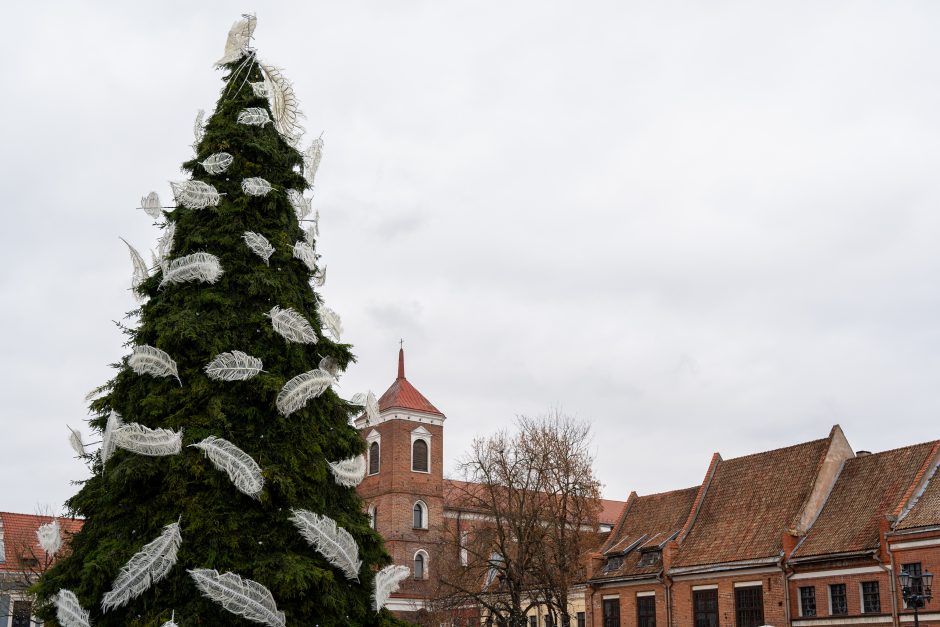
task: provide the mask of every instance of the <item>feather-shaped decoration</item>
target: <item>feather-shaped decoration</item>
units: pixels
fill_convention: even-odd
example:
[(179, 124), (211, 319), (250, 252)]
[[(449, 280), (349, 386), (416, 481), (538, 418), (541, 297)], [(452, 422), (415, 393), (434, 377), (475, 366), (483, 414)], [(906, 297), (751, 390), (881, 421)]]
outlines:
[(257, 20), (254, 15), (243, 15), (243, 19), (237, 20), (230, 29), (228, 33), (223, 57), (216, 61), (215, 66), (220, 67), (239, 59), (247, 53), (250, 40), (256, 26)]
[(161, 202), (158, 195), (154, 190), (141, 199), (141, 208), (151, 217), (155, 219), (160, 219), (163, 215)]
[(358, 581), (358, 574), (362, 563), (359, 559), (358, 546), (350, 533), (341, 527), (332, 518), (302, 509), (292, 509), (291, 520), (305, 539), (332, 564), (341, 570), (348, 579)]
[(291, 308), (281, 308), (275, 305), (267, 315), (271, 320), (274, 330), (288, 341), (306, 344), (312, 344), (318, 341), (316, 334), (311, 324), (298, 312)]
[(254, 97), (267, 97), (267, 93), (264, 81), (259, 81), (257, 82), (251, 82), (249, 83), (252, 89)]
[(205, 368), (208, 377), (215, 380), (226, 381), (237, 381), (250, 379), (262, 371), (263, 365), (261, 360), (238, 350), (230, 352), (223, 352), (216, 356)]
[(323, 324), (331, 334), (336, 341), (339, 341), (343, 331), (342, 323), (338, 314), (329, 308), (321, 304), (317, 309)]
[(119, 238), (125, 243), (128, 248), (134, 270), (133, 272), (131, 285), (136, 297), (140, 295), (136, 292), (140, 286), (148, 277), (149, 272), (146, 263), (138, 251), (128, 242), (122, 238)]
[(321, 136), (314, 140), (304, 153), (303, 156), (304, 170), (303, 175), (310, 187), (314, 186), (315, 177), (322, 158), (324, 144), (321, 133)]
[(374, 608), (376, 612), (380, 611), (385, 605), (390, 595), (399, 589), (400, 583), (410, 576), (410, 570), (407, 566), (394, 564), (385, 567), (375, 575), (373, 596)]
[(284, 612), (278, 611), (273, 596), (265, 586), (252, 580), (242, 578), (236, 574), (229, 572), (222, 574), (215, 570), (205, 569), (193, 569), (188, 571), (202, 594), (232, 613), (252, 621), (274, 627), (283, 627), (287, 624)]
[(329, 373), (336, 378), (338, 377), (342, 370), (341, 365), (333, 358), (328, 356), (321, 358), (318, 367), (323, 370)]
[(310, 280), (312, 286), (317, 287), (323, 287), (325, 283), (326, 277), (326, 265), (317, 270), (311, 275)]
[(374, 393), (371, 390), (366, 393), (361, 392), (354, 395), (350, 400), (350, 404), (362, 406), (365, 408), (369, 424), (376, 423), (379, 419), (379, 407), (377, 399)]
[(179, 523), (175, 522), (166, 526), (156, 539), (147, 544), (122, 567), (109, 592), (105, 593), (102, 599), (102, 611), (106, 612), (125, 605), (132, 599), (137, 597), (153, 585), (165, 578), (177, 560), (177, 553), (182, 540), (180, 533)]
[(84, 444), (82, 440), (81, 432), (70, 427), (68, 427), (70, 432), (69, 439), (69, 443), (71, 447), (79, 456), (83, 456), (86, 454)]
[(276, 399), (276, 406), (282, 415), (287, 416), (303, 407), (311, 399), (319, 396), (324, 392), (335, 382), (335, 378), (328, 372), (318, 368), (298, 375), (289, 380), (280, 391)]
[(102, 445), (100, 453), (102, 464), (105, 464), (113, 453), (116, 447), (116, 441), (115, 436), (116, 432), (123, 424), (121, 416), (116, 412), (112, 410), (107, 421), (102, 440)]
[(199, 145), (198, 144), (203, 140), (205, 133), (204, 121), (205, 111), (204, 109), (198, 109), (193, 128), (194, 138), (194, 147)]
[(336, 484), (346, 487), (354, 487), (361, 483), (366, 473), (367, 465), (365, 456), (360, 454), (356, 456), (336, 462), (329, 462), (328, 464), (333, 475)]
[(66, 589), (60, 589), (54, 598), (54, 602), (56, 606), (56, 619), (62, 627), (90, 627), (89, 616), (89, 612), (83, 609), (74, 593)]
[(203, 440), (189, 446), (201, 449), (217, 469), (224, 471), (238, 490), (245, 494), (254, 498), (259, 498), (264, 482), (261, 469), (255, 461), (249, 455), (227, 440), (213, 436), (209, 436)]
[(178, 627), (178, 625), (175, 621), (175, 610), (174, 610), (171, 615), (171, 619), (168, 621), (162, 624), (161, 627)]
[(311, 221), (310, 225), (305, 229), (305, 241), (312, 246), (314, 245), (314, 241), (320, 235), (319, 226), (319, 218), (320, 220), (319, 210), (317, 210), (314, 217)]
[(250, 107), (242, 110), (237, 117), (237, 123), (248, 125), (259, 126), (263, 127), (272, 121), (266, 108)]
[(216, 188), (209, 184), (201, 181), (193, 180), (178, 182), (171, 182), (171, 188), (173, 192), (176, 203), (193, 210), (203, 209), (210, 206), (217, 206), (220, 201), (220, 195)]
[(51, 522), (44, 524), (37, 528), (36, 533), (39, 544), (49, 556), (55, 555), (63, 545), (62, 538), (58, 520), (54, 518)]
[(85, 395), (84, 400), (87, 404), (98, 398), (105, 392), (109, 389), (108, 385), (106, 384), (95, 388)]
[(264, 196), (271, 191), (272, 187), (270, 183), (264, 179), (259, 177), (250, 177), (242, 180), (241, 185), (243, 191), (246, 195), (255, 196)]
[(199, 252), (174, 259), (168, 263), (161, 282), (161, 287), (166, 284), (176, 284), (197, 281), (211, 284), (216, 282), (223, 272), (217, 257), (209, 253)]
[(303, 262), (312, 273), (316, 268), (316, 254), (313, 248), (309, 244), (304, 241), (297, 241), (294, 246), (293, 251), (293, 256)]
[(255, 232), (248, 231), (243, 234), (243, 238), (247, 246), (256, 254), (263, 259), (267, 266), (269, 264), (269, 259), (275, 251), (274, 247), (270, 243), (263, 235)]
[(234, 158), (231, 154), (224, 152), (219, 152), (211, 155), (201, 162), (201, 164), (207, 173), (213, 175), (222, 173), (233, 163)]
[(302, 134), (304, 129), (299, 125), (299, 120), (303, 115), (300, 110), (299, 103), (291, 83), (279, 68), (264, 64), (260, 64), (265, 80), (265, 90), (273, 116), (275, 129), (286, 139), (292, 143), (295, 136)]
[(157, 377), (164, 377), (173, 376), (181, 384), (178, 374), (176, 362), (164, 351), (148, 345), (140, 345), (135, 347), (133, 352), (128, 359), (128, 365), (138, 374), (148, 374)]
[(179, 454), (181, 450), (182, 431), (173, 431), (169, 429), (159, 428), (152, 429), (137, 423), (129, 423), (119, 427), (112, 435), (115, 446), (144, 456), (163, 456)]
[(304, 197), (302, 193), (295, 189), (289, 189), (286, 193), (289, 201), (297, 216), (297, 220), (302, 220), (311, 212), (311, 200)]
[(157, 246), (157, 260), (163, 272), (166, 272), (168, 264), (168, 259), (171, 253), (174, 242), (176, 227), (176, 222), (170, 222), (167, 226), (162, 236), (158, 239)]

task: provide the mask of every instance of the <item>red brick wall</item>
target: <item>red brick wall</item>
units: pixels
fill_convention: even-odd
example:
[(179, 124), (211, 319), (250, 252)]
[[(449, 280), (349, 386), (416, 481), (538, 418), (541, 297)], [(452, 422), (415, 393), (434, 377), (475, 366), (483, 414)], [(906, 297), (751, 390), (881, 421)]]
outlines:
[[(897, 548), (889, 549), (897, 572), (899, 572), (904, 564), (909, 563), (920, 562), (922, 571), (928, 571), (934, 574), (933, 600), (920, 610), (921, 614), (928, 613), (940, 613), (940, 545), (933, 545), (909, 548)], [(903, 543), (919, 541), (927, 541), (940, 539), (940, 532), (934, 531), (930, 533), (903, 535), (889, 537), (888, 542), (889, 546)], [(904, 609), (901, 597), (900, 584), (896, 583), (897, 605), (900, 615), (913, 614), (912, 610)], [(937, 624), (936, 619), (929, 621), (931, 625)]]
[(736, 623), (736, 614), (734, 584), (738, 582), (761, 582), (764, 613), (764, 623), (768, 625), (785, 625), (784, 590), (784, 581), (782, 572), (732, 576), (674, 581), (672, 588), (673, 627), (690, 627), (694, 624), (693, 601), (693, 587), (697, 586), (718, 584), (718, 627), (733, 627)]
[(603, 600), (605, 596), (619, 595), (621, 626), (632, 626), (637, 624), (637, 608), (636, 599), (638, 593), (654, 592), (656, 604), (656, 626), (667, 627), (667, 611), (665, 597), (665, 589), (662, 584), (650, 582), (640, 584), (626, 583), (595, 588), (586, 590), (586, 625), (593, 627), (603, 627)]
[(892, 615), (889, 574), (883, 571), (876, 572), (845, 574), (826, 574), (836, 570), (878, 567), (878, 563), (872, 559), (859, 559), (827, 562), (816, 566), (804, 566), (795, 568), (793, 573), (802, 575), (819, 573), (818, 577), (790, 580), (791, 615), (798, 625), (800, 616), (800, 587), (815, 587), (816, 603), (816, 617), (840, 619), (839, 615), (832, 615), (830, 611), (830, 585), (843, 583), (846, 587), (847, 618), (863, 616), (861, 582), (877, 581), (879, 585), (881, 612), (865, 614), (865, 616)]

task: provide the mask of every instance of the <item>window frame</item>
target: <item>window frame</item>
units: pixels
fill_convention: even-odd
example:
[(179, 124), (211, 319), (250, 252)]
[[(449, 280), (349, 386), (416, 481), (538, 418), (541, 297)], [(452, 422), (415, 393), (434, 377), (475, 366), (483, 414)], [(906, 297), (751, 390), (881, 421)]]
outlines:
[[(829, 584), (829, 602), (830, 616), (846, 616), (849, 614), (848, 609), (848, 604), (846, 584), (844, 583), (836, 583), (832, 584)], [(836, 590), (841, 590), (842, 602), (842, 609), (845, 611), (837, 612), (835, 593)]]
[[(620, 599), (618, 595), (616, 598), (602, 599), (602, 627), (620, 627)], [(616, 611), (611, 612), (607, 611), (612, 608)]]
[(736, 627), (760, 627), (765, 624), (764, 618), (763, 589), (762, 585), (749, 585), (747, 586), (739, 586), (734, 588), (735, 613), (735, 623)]
[[(799, 598), (799, 617), (816, 617), (818, 614), (818, 610), (815, 586), (802, 586), (798, 588)], [(811, 598), (812, 604), (811, 613), (807, 613), (807, 608), (805, 602)], [(808, 595), (804, 594), (804, 590), (811, 593)]]
[[(367, 476), (373, 476), (379, 474), (381, 470), (381, 435), (377, 430), (373, 429), (366, 438), (367, 446)], [(376, 447), (377, 455), (373, 456), (373, 447)], [(375, 459), (375, 469), (373, 472), (373, 458)]]
[[(872, 581), (863, 581), (859, 583), (859, 591), (861, 602), (861, 610), (862, 614), (881, 614), (880, 589), (880, 582), (876, 580)], [(874, 609), (870, 609), (869, 601), (872, 597), (875, 602)], [(874, 592), (866, 591), (866, 586), (874, 585)]]
[[(718, 591), (717, 587), (697, 590), (692, 590), (692, 609), (693, 627), (700, 627), (699, 617), (706, 618), (714, 615), (714, 620), (704, 622), (705, 627), (719, 627), (720, 623), (719, 607), (718, 602)], [(713, 608), (703, 607), (712, 603), (699, 603), (700, 598), (703, 601), (709, 601), (713, 603)]]
[[(423, 581), (429, 579), (429, 556), (427, 551), (423, 548), (416, 551), (413, 557), (413, 566), (412, 568), (414, 581)], [(420, 557), (422, 572), (422, 576), (418, 577), (417, 566)]]
[[(430, 447), (426, 439), (418, 437), (412, 440), (412, 452), (411, 456), (412, 464), (411, 472), (430, 473)], [(415, 449), (419, 444), (423, 445), (425, 450), (424, 455), (425, 469), (416, 468), (416, 460)]]
[[(427, 530), (429, 527), (429, 510), (427, 505), (424, 501), (420, 500), (415, 501), (412, 508), (412, 522), (413, 524), (412, 529), (417, 530)], [(420, 526), (414, 525), (417, 512), (420, 508), (421, 524)]]
[(636, 598), (637, 622), (637, 627), (656, 627), (656, 600), (655, 593), (652, 595), (646, 594), (642, 595), (638, 594)]

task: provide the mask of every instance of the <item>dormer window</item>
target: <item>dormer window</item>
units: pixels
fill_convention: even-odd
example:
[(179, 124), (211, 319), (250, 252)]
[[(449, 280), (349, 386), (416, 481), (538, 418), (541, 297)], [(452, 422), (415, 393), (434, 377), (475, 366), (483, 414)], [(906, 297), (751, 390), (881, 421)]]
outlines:
[(411, 468), (413, 472), (422, 472), (426, 473), (430, 472), (430, 461), (431, 449), (430, 445), (431, 439), (431, 433), (421, 425), (411, 432), (412, 458)]
[(661, 561), (661, 550), (655, 549), (653, 550), (645, 551), (641, 551), (641, 556), (637, 566), (651, 566), (657, 564)]
[(624, 559), (622, 555), (615, 555), (607, 558), (606, 562), (603, 568), (604, 572), (608, 572), (616, 570), (622, 567)]

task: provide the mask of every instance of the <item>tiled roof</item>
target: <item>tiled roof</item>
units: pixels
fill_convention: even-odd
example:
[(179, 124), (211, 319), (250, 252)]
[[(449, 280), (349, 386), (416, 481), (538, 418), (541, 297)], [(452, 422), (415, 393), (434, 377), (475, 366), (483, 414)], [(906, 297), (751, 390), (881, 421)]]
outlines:
[[(0, 572), (21, 572), (25, 569), (21, 563), (22, 558), (34, 558), (42, 560), (45, 556), (45, 551), (40, 547), (36, 534), (38, 527), (51, 521), (53, 517), (4, 512), (0, 512), (0, 523), (2, 523), (3, 541), (3, 550), (0, 554), (4, 558), (0, 563)], [(63, 518), (58, 518), (64, 541), (68, 543), (68, 537), (80, 530), (83, 523), (81, 519)]]
[(793, 446), (726, 460), (719, 460), (689, 529), (681, 543), (672, 567), (682, 567), (750, 560), (774, 557), (780, 555), (783, 530), (793, 527), (814, 484), (817, 473), (831, 441), (830, 437)]
[(622, 565), (613, 569), (602, 563), (592, 575), (592, 579), (601, 579), (659, 573), (662, 567), (661, 560), (643, 560), (648, 555), (644, 550), (658, 547), (679, 533), (689, 514), (698, 491), (696, 487), (639, 497), (634, 493), (630, 496), (619, 520), (604, 546), (603, 552), (608, 556), (623, 556)]
[(417, 411), (441, 416), (445, 415), (435, 407), (405, 378), (404, 369), (404, 359), (403, 350), (400, 350), (399, 357), (398, 377), (380, 398), (378, 402), (380, 412), (389, 409), (400, 409)]
[(598, 519), (600, 523), (612, 526), (616, 524), (624, 508), (624, 502), (615, 500), (601, 499), (601, 510), (598, 516)]
[(854, 552), (876, 549), (879, 545), (879, 522), (895, 510), (933, 450), (934, 443), (930, 442), (879, 453), (862, 455), (847, 460), (821, 512), (793, 554), (794, 558)]
[(915, 504), (896, 526), (897, 530), (907, 530), (940, 525), (940, 467), (931, 469), (933, 473), (926, 488), (918, 498)]

